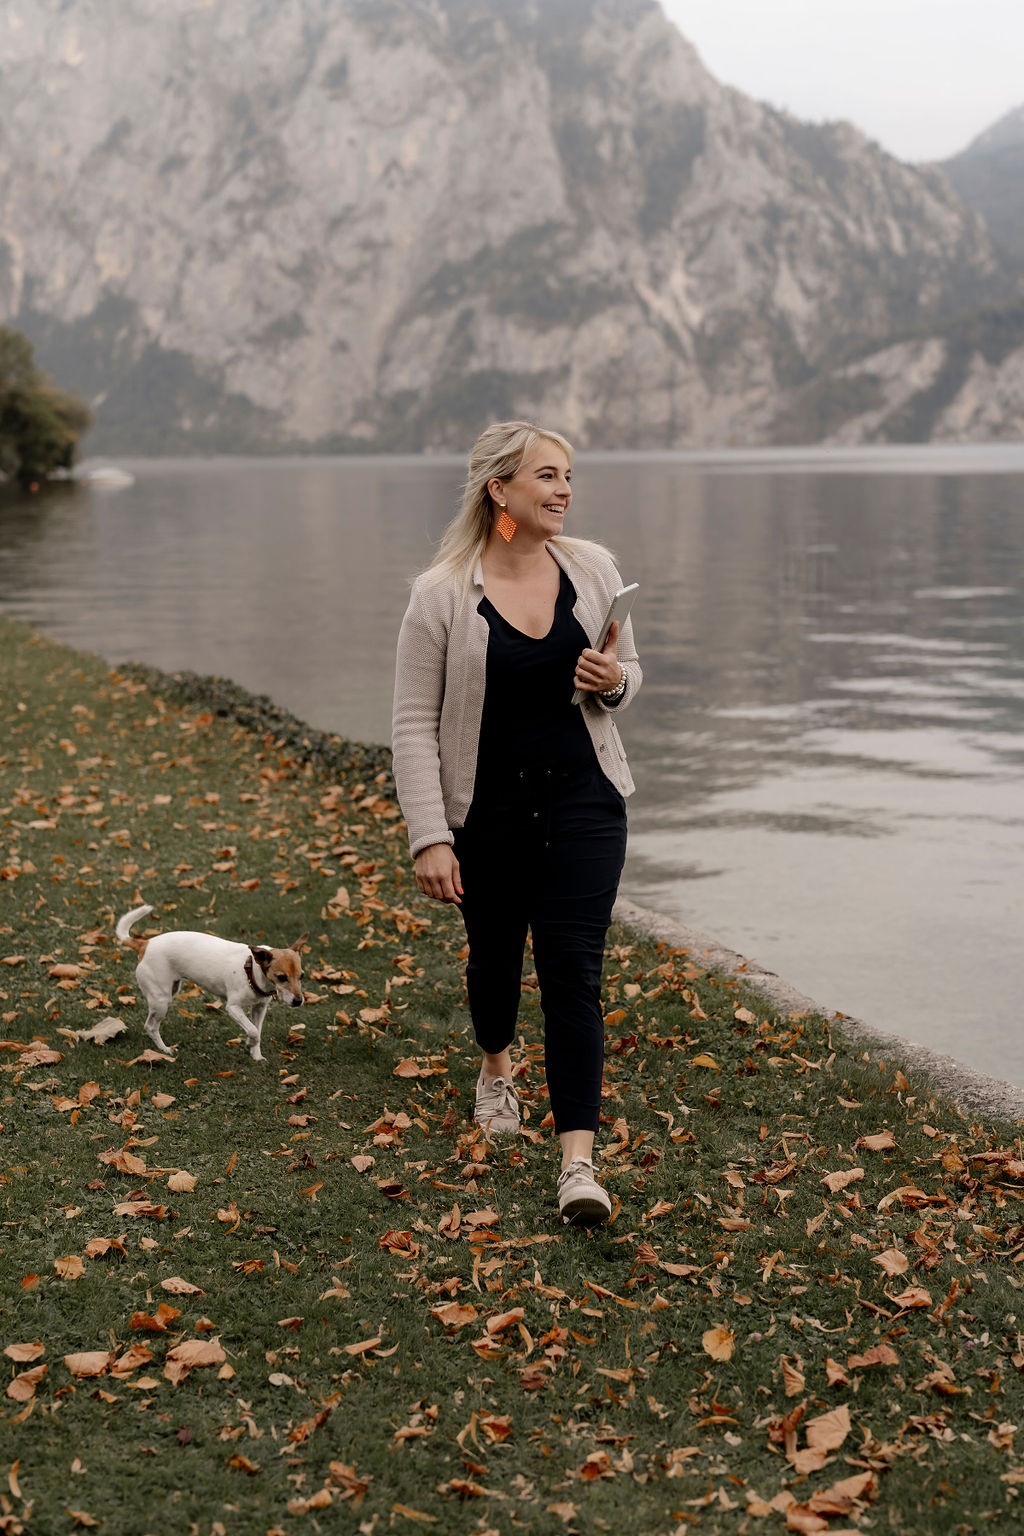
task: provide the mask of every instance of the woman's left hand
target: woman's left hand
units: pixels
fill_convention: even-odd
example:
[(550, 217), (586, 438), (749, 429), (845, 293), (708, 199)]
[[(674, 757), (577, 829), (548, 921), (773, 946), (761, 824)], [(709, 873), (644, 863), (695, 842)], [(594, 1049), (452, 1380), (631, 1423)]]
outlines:
[(616, 688), (623, 674), (623, 669), (617, 659), (617, 643), (620, 627), (618, 621), (614, 621), (610, 628), (609, 637), (602, 652), (589, 648), (584, 650), (578, 659), (574, 680), (576, 688), (589, 692), (607, 692)]

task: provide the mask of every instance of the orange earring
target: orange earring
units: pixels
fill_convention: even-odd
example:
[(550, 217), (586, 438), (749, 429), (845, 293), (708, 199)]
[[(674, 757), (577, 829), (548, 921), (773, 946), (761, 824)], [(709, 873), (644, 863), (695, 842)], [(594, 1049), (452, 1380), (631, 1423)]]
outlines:
[(501, 514), (495, 526), (500, 536), (504, 539), (506, 543), (510, 542), (518, 526), (517, 522), (509, 516), (506, 510), (507, 503), (500, 503), (499, 507)]

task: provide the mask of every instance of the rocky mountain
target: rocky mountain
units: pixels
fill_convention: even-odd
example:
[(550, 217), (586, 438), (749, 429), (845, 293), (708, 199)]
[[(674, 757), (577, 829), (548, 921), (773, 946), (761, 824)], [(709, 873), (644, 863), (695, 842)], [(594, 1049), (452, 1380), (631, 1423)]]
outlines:
[(971, 142), (960, 154), (942, 163), (942, 168), (965, 203), (983, 216), (995, 241), (1015, 260), (1024, 263), (1024, 104), (1005, 115)]
[[(485, 420), (521, 413), (554, 423), (583, 445), (638, 448), (796, 440), (916, 429), (914, 396), (936, 391), (941, 328), (1001, 296), (1007, 279), (982, 220), (963, 204), (940, 169), (900, 164), (847, 124), (807, 125), (718, 84), (653, 0), (118, 0), (7, 0), (0, 27), (0, 318), (24, 327), (50, 371), (95, 404), (94, 450), (151, 452), (299, 447), (335, 450), (462, 449)], [(1002, 406), (976, 418), (992, 436), (1010, 431)], [(914, 351), (912, 368), (891, 359), (897, 338)]]

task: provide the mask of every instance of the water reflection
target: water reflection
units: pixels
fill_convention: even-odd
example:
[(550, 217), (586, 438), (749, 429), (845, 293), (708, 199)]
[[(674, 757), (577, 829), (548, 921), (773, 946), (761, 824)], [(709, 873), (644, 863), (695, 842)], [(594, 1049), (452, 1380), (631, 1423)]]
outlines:
[[(572, 531), (607, 542), (643, 590), (635, 621), (647, 682), (622, 725), (639, 791), (632, 803), (628, 892), (725, 938), (828, 1002), (1024, 1082), (1024, 1052), (1002, 1025), (1016, 1004), (1009, 956), (1015, 952), (1024, 850), (1024, 606), (1022, 588), (1024, 453), (1015, 449), (910, 449), (864, 453), (585, 458), (579, 462)], [(412, 573), (424, 565), (457, 500), (463, 465), (453, 459), (135, 462), (136, 485), (114, 493), (87, 486), (0, 504), (0, 604), (68, 640), (110, 657), (224, 673), (273, 696), (313, 723), (366, 739), (388, 739), (395, 641)]]

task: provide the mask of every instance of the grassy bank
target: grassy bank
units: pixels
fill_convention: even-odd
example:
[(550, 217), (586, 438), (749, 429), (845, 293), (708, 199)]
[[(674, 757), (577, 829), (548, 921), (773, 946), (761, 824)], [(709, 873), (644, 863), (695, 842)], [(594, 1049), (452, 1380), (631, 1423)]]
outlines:
[[(444, 1533), (894, 1530), (972, 1533), (993, 1518), (1012, 1521), (1024, 1471), (1014, 1441), (1024, 1410), (1021, 1280), (1023, 1159), (1016, 1126), (971, 1122), (895, 1062), (856, 1054), (814, 1017), (776, 1017), (729, 979), (707, 974), (687, 956), (613, 928), (607, 959), (608, 1067), (600, 1161), (616, 1206), (612, 1225), (594, 1234), (558, 1228), (554, 1200), (556, 1147), (545, 1121), (538, 993), (526, 978), (520, 1052), (529, 1118), (520, 1141), (487, 1146), (468, 1125), (476, 1063), (463, 995), (461, 919), (417, 894), (382, 751), (327, 742), (260, 715), (241, 695), (117, 673), (0, 618), (0, 962), (4, 1394), (0, 1396), (0, 1531), (58, 1532), (94, 1527), (106, 1536), (437, 1529)], [(152, 1059), (129, 953), (112, 942), (113, 921), (142, 898), (156, 907), (153, 922), (283, 945), (308, 929), (308, 1009), (267, 1016), (263, 1064), (252, 1063), (216, 1002), (182, 992), (163, 1027), (177, 1059)], [(100, 1044), (79, 1034), (112, 1017), (129, 1027)]]

